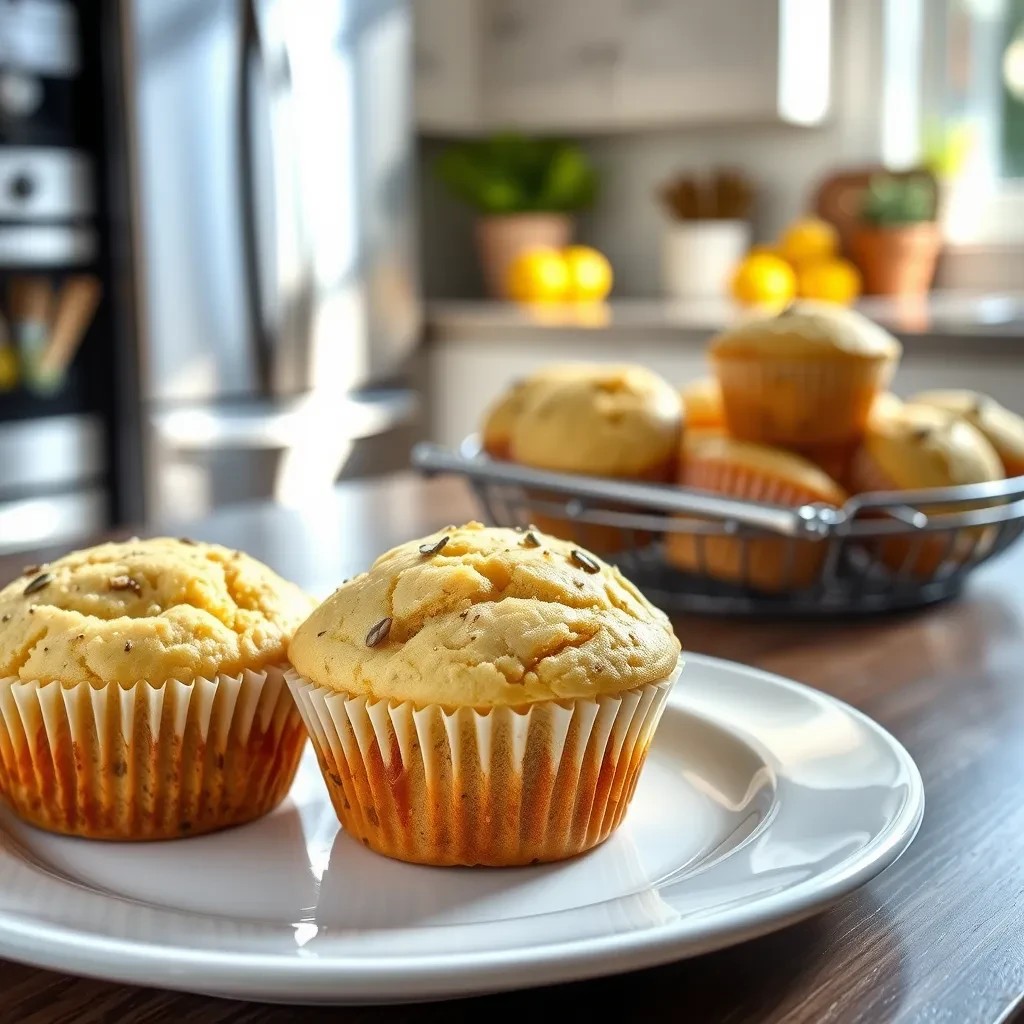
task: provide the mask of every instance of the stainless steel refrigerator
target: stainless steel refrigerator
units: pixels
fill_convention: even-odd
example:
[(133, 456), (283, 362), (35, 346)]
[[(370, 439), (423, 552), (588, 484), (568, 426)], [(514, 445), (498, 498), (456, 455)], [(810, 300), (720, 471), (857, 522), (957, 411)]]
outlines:
[(125, 0), (120, 7), (137, 289), (142, 417), (148, 444), (149, 515), (188, 518), (226, 501), (271, 496), (287, 501), (313, 500), (338, 475), (357, 440), (390, 430), (410, 416), (414, 398), (401, 384), (401, 369), (418, 339), (420, 311), (415, 267), (411, 13), (409, 0)]

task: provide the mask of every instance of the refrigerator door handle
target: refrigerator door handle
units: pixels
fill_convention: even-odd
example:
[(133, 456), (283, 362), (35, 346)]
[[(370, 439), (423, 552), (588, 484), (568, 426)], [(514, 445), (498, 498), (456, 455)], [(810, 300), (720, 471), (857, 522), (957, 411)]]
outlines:
[(236, 120), (240, 219), (242, 235), (243, 294), (256, 379), (260, 393), (266, 396), (272, 392), (273, 344), (270, 327), (267, 321), (261, 277), (257, 219), (258, 213), (253, 149), (254, 145), (253, 76), (258, 71), (265, 74), (265, 58), (254, 0), (239, 0), (240, 51), (238, 64), (237, 115)]

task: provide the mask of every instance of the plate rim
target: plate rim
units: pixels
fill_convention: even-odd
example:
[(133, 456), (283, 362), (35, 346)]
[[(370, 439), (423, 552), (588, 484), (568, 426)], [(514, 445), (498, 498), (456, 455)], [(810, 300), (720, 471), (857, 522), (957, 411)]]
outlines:
[[(846, 860), (781, 891), (719, 912), (696, 923), (688, 917), (636, 930), (511, 949), (407, 955), (398, 960), (378, 954), (360, 959), (332, 952), (306, 957), (254, 951), (192, 950), (183, 945), (91, 934), (80, 927), (44, 921), (0, 909), (0, 957), (40, 968), (127, 984), (155, 986), (185, 992), (201, 992), (241, 999), (334, 1005), (469, 996), (510, 989), (573, 981), (656, 966), (718, 950), (780, 929), (811, 916), (863, 885), (895, 862), (913, 842), (923, 819), (926, 797), (920, 772), (906, 748), (884, 727), (840, 698), (772, 672), (719, 657), (683, 652), (686, 662), (738, 674), (770, 687), (779, 687), (818, 705), (836, 707), (878, 738), (905, 771), (909, 791), (903, 804), (882, 829)], [(90, 892), (129, 903), (138, 901), (85, 886)], [(686, 693), (677, 689), (668, 699), (678, 704)], [(68, 884), (79, 885), (74, 878), (57, 877)], [(729, 727), (715, 717), (717, 727)]]

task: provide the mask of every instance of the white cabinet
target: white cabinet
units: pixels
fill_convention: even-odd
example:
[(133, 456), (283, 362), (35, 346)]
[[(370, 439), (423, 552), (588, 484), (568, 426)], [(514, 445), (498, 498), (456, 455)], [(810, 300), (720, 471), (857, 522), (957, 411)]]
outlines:
[(414, 0), (414, 82), (416, 119), (422, 129), (439, 132), (461, 132), (483, 123), (482, 97), (479, 79), (479, 63), (482, 13), (485, 5), (476, 0)]
[(416, 0), (417, 66), (417, 107), (422, 130), (440, 132), (486, 132), (508, 127), (537, 132), (608, 131), (709, 122), (774, 121), (814, 124), (826, 117), (830, 100), (831, 0)]

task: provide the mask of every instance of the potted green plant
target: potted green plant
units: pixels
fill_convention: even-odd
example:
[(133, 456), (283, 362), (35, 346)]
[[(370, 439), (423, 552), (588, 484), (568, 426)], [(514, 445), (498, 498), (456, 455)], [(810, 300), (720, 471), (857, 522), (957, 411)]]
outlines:
[(872, 178), (863, 196), (859, 221), (854, 230), (851, 242), (854, 258), (862, 272), (866, 293), (888, 295), (924, 295), (931, 286), (941, 245), (941, 232), (937, 223), (937, 191), (934, 177), (926, 172), (907, 175), (880, 174)]
[(435, 172), (452, 193), (477, 211), (477, 241), (485, 280), (492, 295), (506, 298), (505, 284), (509, 265), (522, 250), (539, 246), (561, 248), (570, 242), (573, 228), (572, 214), (591, 204), (596, 194), (596, 174), (582, 150), (573, 144), (551, 139), (534, 139), (515, 134), (502, 134), (490, 138), (453, 144), (439, 158)]

